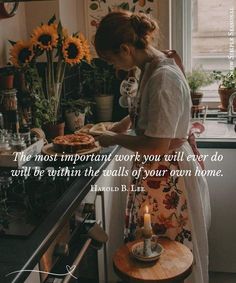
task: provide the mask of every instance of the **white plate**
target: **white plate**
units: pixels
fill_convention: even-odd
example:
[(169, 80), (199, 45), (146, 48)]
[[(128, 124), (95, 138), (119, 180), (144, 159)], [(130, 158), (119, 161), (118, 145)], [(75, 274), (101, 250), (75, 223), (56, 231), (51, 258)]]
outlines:
[(132, 253), (133, 256), (137, 259), (141, 261), (143, 261), (148, 262), (158, 260), (160, 256), (164, 250), (164, 248), (158, 243), (153, 242), (151, 243), (152, 247), (152, 255), (148, 257), (143, 255), (143, 242), (139, 242), (135, 244), (134, 244), (131, 249)]

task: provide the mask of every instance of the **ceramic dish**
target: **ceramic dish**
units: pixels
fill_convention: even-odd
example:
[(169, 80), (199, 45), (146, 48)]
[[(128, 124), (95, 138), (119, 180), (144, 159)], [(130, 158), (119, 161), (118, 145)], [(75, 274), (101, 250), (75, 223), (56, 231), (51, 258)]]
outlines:
[(114, 123), (112, 122), (100, 122), (102, 123), (94, 124), (88, 124), (83, 127), (79, 130), (75, 131), (75, 135), (77, 133), (85, 133), (89, 134), (93, 136), (97, 136), (101, 135), (105, 133), (107, 134), (112, 133), (107, 129), (110, 129)]
[(163, 253), (164, 249), (159, 243), (154, 243), (154, 242), (150, 245), (152, 245), (152, 255), (148, 257), (143, 255), (143, 242), (138, 242), (132, 246), (131, 251), (132, 255), (137, 259), (141, 261), (148, 262), (158, 260), (162, 253)]

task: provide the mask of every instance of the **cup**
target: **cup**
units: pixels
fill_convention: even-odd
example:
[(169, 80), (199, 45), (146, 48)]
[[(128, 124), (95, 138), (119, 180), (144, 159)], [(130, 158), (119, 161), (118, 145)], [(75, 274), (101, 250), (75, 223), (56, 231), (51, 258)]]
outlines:
[(136, 94), (138, 87), (138, 83), (135, 77), (130, 77), (126, 80), (123, 80), (121, 83), (120, 88), (120, 92), (122, 96), (127, 96), (132, 97), (136, 96)]

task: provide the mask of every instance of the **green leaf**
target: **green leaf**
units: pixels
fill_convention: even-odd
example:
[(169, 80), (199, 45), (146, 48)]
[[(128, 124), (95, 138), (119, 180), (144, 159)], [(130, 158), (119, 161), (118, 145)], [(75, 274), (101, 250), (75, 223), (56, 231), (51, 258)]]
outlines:
[(77, 32), (73, 33), (72, 37), (73, 35), (73, 37), (77, 37), (79, 34), (78, 30)]
[(98, 8), (98, 4), (97, 3), (93, 3), (90, 5), (90, 9), (93, 10), (97, 10)]
[(8, 40), (11, 45), (13, 46), (17, 43), (15, 41)]
[(129, 3), (128, 2), (124, 2), (122, 3), (117, 7), (121, 7), (120, 8), (125, 10), (129, 10)]
[(63, 28), (61, 22), (62, 21), (59, 21), (57, 29), (58, 34), (60, 37), (61, 39), (63, 35), (63, 30), (62, 32)]
[(50, 20), (49, 18), (48, 25), (54, 24), (53, 23), (55, 22), (56, 18), (55, 13)]

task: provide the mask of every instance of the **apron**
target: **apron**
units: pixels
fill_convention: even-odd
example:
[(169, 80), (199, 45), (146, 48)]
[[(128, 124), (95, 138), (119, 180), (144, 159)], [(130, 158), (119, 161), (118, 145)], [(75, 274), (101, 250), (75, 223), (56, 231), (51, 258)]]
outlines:
[[(125, 241), (132, 241), (138, 238), (144, 223), (144, 219), (145, 207), (148, 206), (151, 217), (152, 228), (155, 235), (168, 237), (169, 239), (179, 241), (192, 249), (190, 220), (189, 222), (187, 202), (185, 194), (185, 184), (182, 177), (170, 176), (170, 170), (179, 170), (178, 162), (165, 161), (164, 155), (160, 161), (151, 162), (143, 164), (139, 162), (134, 163), (132, 170), (142, 168), (142, 172), (145, 170), (152, 170), (157, 172), (161, 172), (161, 176), (148, 177), (144, 179), (145, 174), (141, 173), (139, 178), (132, 181), (132, 187), (136, 187), (143, 188), (143, 191), (129, 191), (127, 201), (126, 214)], [(170, 152), (170, 156), (175, 154), (174, 152)]]
[[(151, 218), (153, 233), (159, 236), (164, 236), (182, 243), (192, 250), (194, 257), (193, 273), (186, 282), (197, 283), (208, 283), (208, 252), (207, 231), (210, 221), (210, 214), (209, 195), (207, 185), (205, 179), (188, 177), (188, 181), (185, 177), (176, 177), (170, 176), (170, 171), (173, 170), (185, 169), (189, 162), (183, 162), (167, 161), (163, 156), (160, 161), (151, 162), (144, 164), (137, 162), (133, 164), (133, 169), (137, 169), (143, 166), (143, 170), (166, 170), (164, 176), (150, 177), (144, 179), (142, 173), (138, 179), (133, 179), (131, 188), (128, 193), (126, 209), (125, 229), (124, 233), (125, 241), (133, 241), (141, 236), (141, 228), (143, 227), (145, 208), (147, 205), (151, 214)], [(172, 156), (176, 151), (184, 149), (186, 155), (193, 152), (198, 155), (198, 153), (192, 132), (188, 144), (184, 138), (177, 147), (171, 147), (167, 154)], [(140, 85), (140, 94), (146, 83), (157, 66), (158, 60), (154, 59), (145, 73)], [(191, 169), (195, 170), (198, 165), (195, 163), (190, 165)], [(143, 132), (135, 128), (137, 136)], [(133, 116), (138, 116), (138, 107), (137, 105), (136, 112)], [(143, 191), (133, 189), (133, 188), (142, 187)]]

